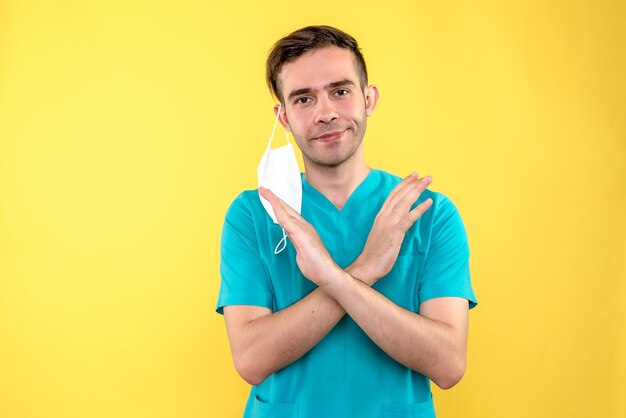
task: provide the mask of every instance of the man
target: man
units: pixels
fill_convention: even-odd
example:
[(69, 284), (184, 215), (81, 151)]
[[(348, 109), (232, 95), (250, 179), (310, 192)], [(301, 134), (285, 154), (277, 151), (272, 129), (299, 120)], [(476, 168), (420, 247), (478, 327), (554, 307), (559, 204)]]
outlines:
[[(326, 26), (301, 28), (276, 43), (267, 60), (268, 85), (281, 103), (274, 110), (284, 128), (291, 132), (303, 156), (305, 171), (301, 176), (302, 193), (301, 214), (264, 188), (242, 192), (232, 203), (226, 215), (221, 244), (221, 284), (217, 310), (224, 315), (235, 368), (252, 387), (243, 417), (288, 417), (311, 418), (348, 417), (435, 417), (429, 380), (445, 390), (455, 385), (465, 372), (469, 309), (477, 304), (470, 282), (467, 239), (461, 218), (452, 202), (445, 195), (426, 189), (432, 179), (413, 174), (403, 179), (369, 167), (364, 162), (363, 143), (367, 118), (373, 114), (379, 95), (375, 85), (368, 85), (365, 62), (355, 40), (345, 32)], [(270, 203), (279, 225), (275, 224), (262, 204), (259, 194)], [(284, 233), (289, 239), (284, 251), (276, 253), (275, 246)]]

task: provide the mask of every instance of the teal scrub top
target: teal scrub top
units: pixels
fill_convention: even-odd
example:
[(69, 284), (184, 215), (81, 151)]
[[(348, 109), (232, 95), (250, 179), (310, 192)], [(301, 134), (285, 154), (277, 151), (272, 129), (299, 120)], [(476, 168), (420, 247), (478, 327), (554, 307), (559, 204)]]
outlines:
[[(386, 417), (435, 417), (429, 378), (397, 362), (378, 347), (349, 316), (345, 315), (333, 329), (314, 347), (298, 360), (266, 378), (261, 384), (252, 387), (245, 409), (244, 418), (279, 417), (283, 418)], [(276, 312), (297, 302), (315, 289), (316, 285), (302, 275), (297, 265), (295, 248), (289, 240), (285, 249), (275, 256), (274, 250), (283, 236), (281, 227), (273, 222), (262, 206), (257, 189), (241, 192), (227, 210), (222, 232), (220, 269), (221, 282), (216, 311), (223, 315), (223, 307), (229, 305), (251, 305), (267, 307)], [(407, 232), (397, 260), (390, 273), (372, 287), (403, 308), (419, 314), (419, 304), (433, 298), (448, 296), (466, 298), (471, 309), (478, 304), (470, 282), (468, 241), (460, 215), (451, 200), (442, 194), (426, 189), (413, 207), (430, 197), (434, 203)], [(390, 192), (403, 179), (374, 168), (351, 195), (341, 210), (308, 183), (302, 174), (303, 197), (301, 214), (316, 230), (335, 262), (344, 269), (361, 254), (376, 216)]]

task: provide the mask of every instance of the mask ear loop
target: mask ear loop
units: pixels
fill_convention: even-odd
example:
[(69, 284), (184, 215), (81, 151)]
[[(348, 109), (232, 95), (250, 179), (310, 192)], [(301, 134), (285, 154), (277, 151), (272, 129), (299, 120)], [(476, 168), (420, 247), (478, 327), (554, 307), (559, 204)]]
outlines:
[[(279, 107), (277, 113), (273, 127), (272, 133), (268, 144), (268, 149), (271, 147), (271, 143), (275, 134), (275, 132), (280, 114), (281, 109), (282, 105), (283, 104), (279, 103)], [(291, 145), (291, 144), (287, 130), (285, 130), (286, 140), (289, 145)]]
[(268, 148), (270, 148), (271, 144), (272, 141), (275, 134), (275, 132), (280, 114), (281, 108), (282, 103), (279, 103), (279, 107), (276, 116), (275, 121), (273, 127), (272, 133), (270, 139), (269, 138)]
[[(287, 238), (288, 238), (284, 229), (285, 228), (281, 228), (283, 233), (283, 237), (278, 243), (274, 250), (274, 254), (276, 255), (282, 252), (286, 248)], [(271, 146), (271, 143), (275, 134), (276, 126), (277, 128), (277, 123), (279, 118), (282, 105), (280, 102), (279, 106), (274, 124), (272, 132), (268, 145), (268, 150)], [(287, 143), (291, 145), (287, 131), (285, 131)]]
[(286, 248), (287, 236), (285, 232), (284, 228), (282, 228), (283, 233), (283, 237), (279, 242), (274, 250), (274, 254), (276, 255), (280, 253)]

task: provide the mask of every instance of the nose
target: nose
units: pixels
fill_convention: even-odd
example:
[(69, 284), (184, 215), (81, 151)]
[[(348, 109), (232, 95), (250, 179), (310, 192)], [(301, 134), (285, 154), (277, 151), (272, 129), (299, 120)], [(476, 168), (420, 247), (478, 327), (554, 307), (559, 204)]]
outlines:
[(336, 108), (333, 102), (327, 97), (323, 97), (318, 100), (318, 106), (315, 120), (316, 124), (327, 124), (333, 121), (339, 117), (338, 113)]

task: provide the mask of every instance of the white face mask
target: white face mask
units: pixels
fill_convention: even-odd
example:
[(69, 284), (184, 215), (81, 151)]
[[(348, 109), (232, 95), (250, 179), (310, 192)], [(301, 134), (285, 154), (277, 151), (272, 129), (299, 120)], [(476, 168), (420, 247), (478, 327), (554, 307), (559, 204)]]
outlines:
[[(262, 157), (258, 167), (258, 185), (271, 190), (277, 196), (298, 213), (301, 213), (302, 195), (302, 185), (301, 176), (295, 152), (292, 145), (289, 140), (288, 134), (286, 132), (287, 145), (273, 149), (271, 149), (271, 143), (274, 136), (279, 115), (280, 115), (281, 105), (279, 105), (277, 115), (269, 142), (266, 150)], [(274, 223), (278, 223), (271, 204), (259, 194), (261, 202)], [(279, 253), (286, 247), (286, 241), (287, 237), (283, 228), (283, 237), (274, 250), (275, 255)]]

